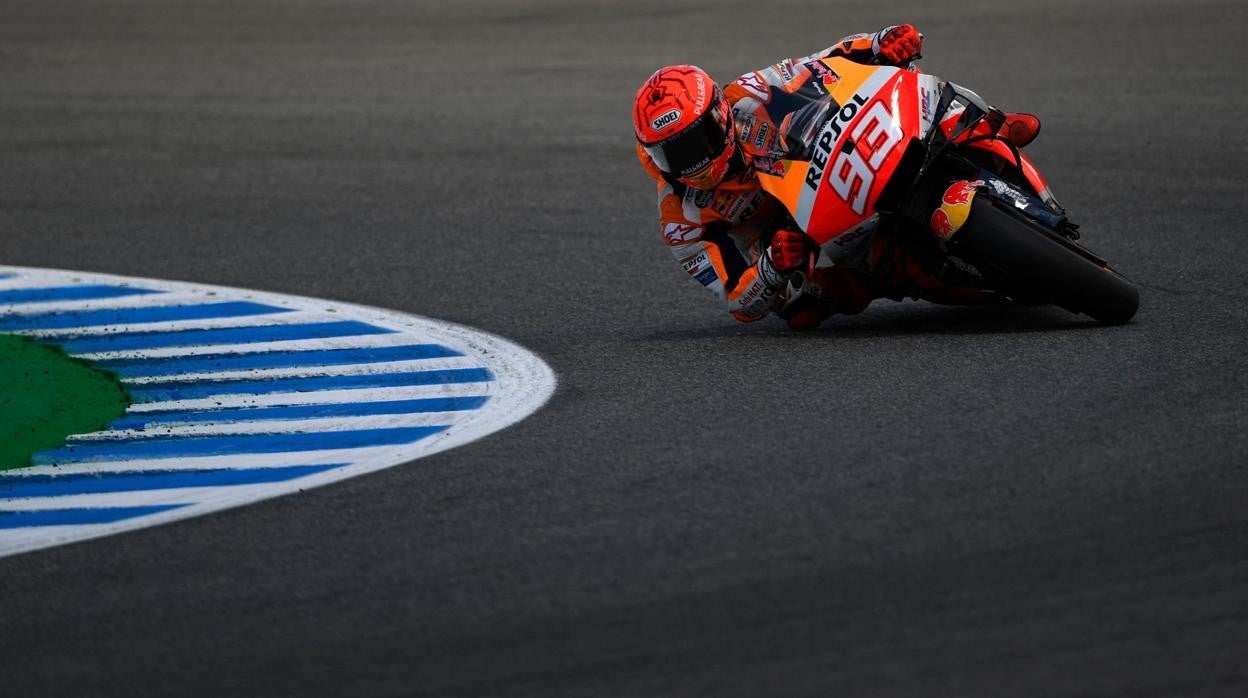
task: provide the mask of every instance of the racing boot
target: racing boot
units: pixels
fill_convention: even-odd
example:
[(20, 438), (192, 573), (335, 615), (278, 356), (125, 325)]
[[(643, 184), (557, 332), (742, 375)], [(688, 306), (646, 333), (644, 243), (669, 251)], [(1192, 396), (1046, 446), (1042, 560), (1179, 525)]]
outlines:
[(817, 267), (810, 270), (809, 276), (804, 273), (796, 285), (792, 283), (786, 292), (787, 298), (778, 314), (788, 325), (791, 330), (813, 330), (834, 314), (857, 314), (863, 311), (876, 296), (856, 270), (836, 267), (831, 268)]
[(823, 270), (812, 270), (811, 274), (799, 273), (790, 278), (788, 286), (784, 293), (784, 300), (777, 313), (788, 325), (790, 329), (799, 331), (815, 329), (833, 313), (825, 297), (823, 288), (813, 281), (814, 272)]

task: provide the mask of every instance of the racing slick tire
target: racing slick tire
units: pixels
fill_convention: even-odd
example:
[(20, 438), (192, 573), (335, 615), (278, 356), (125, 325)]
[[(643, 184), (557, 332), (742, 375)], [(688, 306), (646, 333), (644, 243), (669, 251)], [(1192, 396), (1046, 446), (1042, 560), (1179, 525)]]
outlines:
[(1047, 299), (1072, 312), (1086, 314), (1104, 325), (1122, 324), (1131, 320), (1138, 310), (1140, 293), (1136, 287), (1095, 255), (1073, 241), (988, 197), (975, 197), (967, 221), (951, 240), (950, 251), (970, 262), (1001, 285), (1004, 290)]

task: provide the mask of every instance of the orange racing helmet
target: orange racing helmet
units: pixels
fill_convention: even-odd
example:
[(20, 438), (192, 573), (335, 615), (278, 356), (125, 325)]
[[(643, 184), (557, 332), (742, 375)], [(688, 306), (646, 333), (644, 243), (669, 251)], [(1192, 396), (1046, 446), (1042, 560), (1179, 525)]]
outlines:
[(711, 189), (718, 185), (728, 173), (736, 147), (731, 111), (722, 91), (705, 71), (692, 65), (676, 65), (659, 68), (638, 90), (634, 103), (633, 118), (636, 137), (644, 152), (665, 175), (697, 189)]

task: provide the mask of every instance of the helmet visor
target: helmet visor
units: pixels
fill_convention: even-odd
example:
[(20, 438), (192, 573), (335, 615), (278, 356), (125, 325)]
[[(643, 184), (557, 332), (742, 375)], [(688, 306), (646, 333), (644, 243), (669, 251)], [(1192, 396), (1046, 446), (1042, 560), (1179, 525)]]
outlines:
[(645, 151), (662, 171), (677, 177), (684, 177), (695, 173), (711, 164), (729, 146), (732, 136), (726, 109), (722, 105), (722, 99), (716, 90), (716, 102), (697, 120), (678, 134), (652, 145), (641, 145)]

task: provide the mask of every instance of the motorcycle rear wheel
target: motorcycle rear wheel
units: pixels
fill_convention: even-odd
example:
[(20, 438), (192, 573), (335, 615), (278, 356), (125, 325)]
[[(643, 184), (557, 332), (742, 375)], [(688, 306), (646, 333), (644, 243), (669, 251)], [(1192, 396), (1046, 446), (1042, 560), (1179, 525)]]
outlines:
[(1140, 294), (1135, 286), (1086, 249), (1047, 228), (985, 196), (978, 196), (972, 202), (972, 209), (967, 221), (950, 240), (950, 251), (973, 264), (1002, 285), (1004, 290), (1047, 299), (1072, 312), (1086, 314), (1101, 323), (1109, 325), (1127, 323), (1137, 313)]

